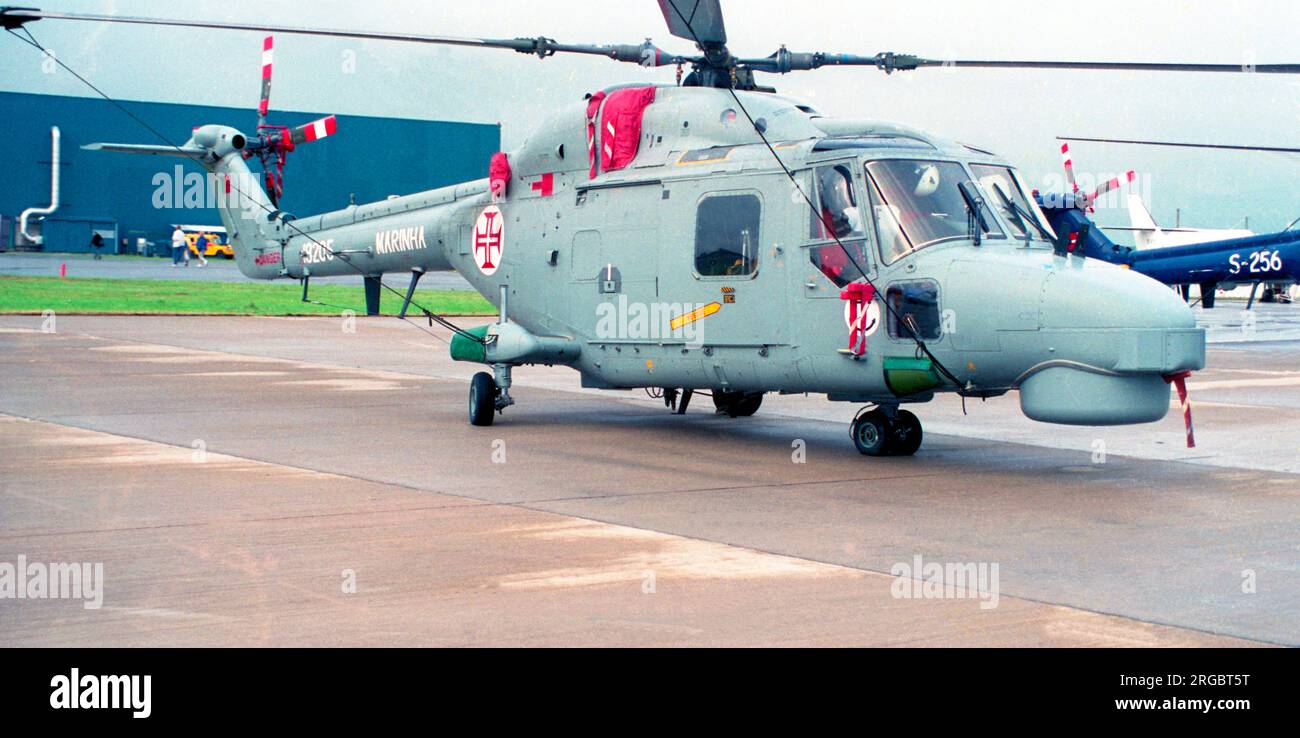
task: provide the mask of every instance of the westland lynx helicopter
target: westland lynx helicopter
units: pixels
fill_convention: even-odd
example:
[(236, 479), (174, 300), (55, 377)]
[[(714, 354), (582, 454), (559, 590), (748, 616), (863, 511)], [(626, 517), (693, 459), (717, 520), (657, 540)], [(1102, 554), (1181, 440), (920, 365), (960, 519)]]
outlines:
[[(302, 279), (326, 275), (408, 273), (455, 269), (500, 309), (498, 322), (475, 330), (455, 330), (451, 355), (489, 367), (470, 381), (469, 420), (484, 427), (512, 403), (512, 369), (537, 364), (569, 366), (579, 371), (584, 388), (663, 390), (667, 403), (683, 414), (695, 392), (709, 391), (717, 409), (733, 417), (753, 415), (767, 392), (825, 394), (830, 400), (868, 405), (852, 422), (852, 440), (863, 455), (911, 455), (922, 443), (922, 424), (902, 405), (925, 402), (941, 391), (987, 399), (1016, 389), (1025, 415), (1049, 423), (1092, 425), (1147, 423), (1163, 418), (1170, 408), (1170, 387), (1205, 364), (1205, 336), (1185, 304), (1159, 282), (1101, 261), (1069, 256), (1011, 163), (992, 153), (896, 124), (836, 118), (756, 83), (757, 74), (867, 65), (889, 73), (938, 66), (958, 67), (1242, 72), (1238, 65), (1006, 61), (940, 61), (892, 53), (864, 56), (779, 51), (765, 58), (738, 58), (729, 51), (719, 0), (659, 0), (670, 34), (696, 44), (698, 55), (676, 56), (651, 45), (564, 45), (546, 37), (495, 40), (14, 10), (0, 14), (9, 29), (39, 18), (261, 31), (507, 49), (544, 58), (559, 53), (588, 54), (651, 67), (677, 66), (679, 85), (620, 85), (562, 105), (515, 151), (495, 156), (485, 179), (299, 219), (279, 207), (278, 172), (266, 188), (249, 184), (251, 156), (282, 166), (284, 155), (312, 136), (260, 124), (253, 135), (222, 125), (201, 125), (184, 145), (100, 145), (106, 150), (191, 157), (234, 190), (220, 211), (242, 273), (255, 279)], [(1296, 73), (1300, 65), (1256, 65), (1255, 72)]]

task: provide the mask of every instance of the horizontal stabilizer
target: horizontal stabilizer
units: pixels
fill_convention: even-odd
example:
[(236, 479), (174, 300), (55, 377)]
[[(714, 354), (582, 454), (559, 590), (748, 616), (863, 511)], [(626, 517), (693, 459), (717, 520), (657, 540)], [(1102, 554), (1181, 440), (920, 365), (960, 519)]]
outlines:
[(202, 158), (208, 153), (205, 149), (195, 146), (144, 145), (101, 143), (84, 145), (83, 149), (93, 151), (108, 151), (125, 153), (196, 158)]

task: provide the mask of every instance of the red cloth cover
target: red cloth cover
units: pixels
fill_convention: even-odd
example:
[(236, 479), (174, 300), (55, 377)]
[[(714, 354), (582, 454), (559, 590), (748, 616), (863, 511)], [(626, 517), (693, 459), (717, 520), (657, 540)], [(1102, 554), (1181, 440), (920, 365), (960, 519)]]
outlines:
[(505, 197), (508, 185), (512, 175), (512, 171), (508, 161), (508, 156), (502, 152), (497, 152), (491, 158), (489, 168), (489, 180), (490, 190), (494, 197)]
[(596, 122), (599, 115), (601, 104), (607, 95), (602, 91), (592, 95), (589, 99), (586, 117), (590, 168), (590, 178), (595, 178), (598, 172), (595, 148), (596, 132)]
[[(638, 152), (644, 111), (655, 99), (656, 88), (652, 87), (619, 89), (607, 96), (603, 92), (597, 93), (590, 98), (587, 113), (590, 172), (592, 179), (601, 171), (615, 171), (626, 167), (634, 160)], [(601, 148), (599, 170), (596, 164), (595, 147), (597, 118), (599, 116)]]
[(644, 110), (655, 101), (656, 88), (652, 87), (620, 89), (611, 94), (605, 103), (602, 115), (602, 147), (601, 170), (607, 172), (621, 169), (631, 164), (638, 152)]

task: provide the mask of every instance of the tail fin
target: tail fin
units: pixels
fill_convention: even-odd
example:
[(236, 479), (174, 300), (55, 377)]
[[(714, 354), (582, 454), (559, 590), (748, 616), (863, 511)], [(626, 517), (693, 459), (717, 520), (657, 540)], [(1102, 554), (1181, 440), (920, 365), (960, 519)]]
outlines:
[(1143, 202), (1139, 194), (1134, 193), (1129, 195), (1128, 206), (1131, 224), (1134, 230), (1135, 243), (1139, 249), (1148, 248), (1153, 241), (1153, 237), (1162, 233), (1159, 227)]
[(195, 129), (193, 136), (182, 146), (163, 146), (120, 144), (93, 144), (83, 147), (90, 150), (192, 158), (214, 176), (210, 184), (216, 186), (215, 200), (222, 223), (227, 230), (239, 269), (247, 277), (258, 279), (272, 279), (283, 275), (281, 244), (288, 238), (281, 212), (273, 205), (267, 193), (245, 162), (242, 151), (248, 139), (234, 128), (209, 125)]
[(251, 171), (240, 153), (230, 153), (206, 167), (217, 177), (218, 185), (225, 191), (218, 199), (218, 211), (233, 249), (237, 266), (246, 277), (257, 279), (272, 279), (284, 276), (283, 245), (289, 236), (282, 211), (274, 206), (258, 175)]

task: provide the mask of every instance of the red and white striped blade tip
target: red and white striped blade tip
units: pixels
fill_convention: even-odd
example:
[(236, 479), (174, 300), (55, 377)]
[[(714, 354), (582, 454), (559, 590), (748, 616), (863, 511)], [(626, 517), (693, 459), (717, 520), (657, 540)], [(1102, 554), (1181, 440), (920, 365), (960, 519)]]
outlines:
[(1069, 148), (1068, 143), (1062, 143), (1061, 148), (1061, 152), (1063, 164), (1065, 170), (1067, 181), (1071, 186), (1074, 192), (1078, 193), (1078, 187), (1074, 172), (1072, 159)]
[(1102, 184), (1091, 194), (1087, 196), (1086, 200), (1090, 205), (1103, 195), (1123, 185), (1134, 181), (1136, 176), (1135, 171), (1130, 170), (1124, 177), (1116, 177)]
[(295, 143), (315, 141), (334, 134), (337, 129), (337, 123), (336, 116), (331, 115), (295, 129), (292, 137)]
[(273, 64), (273, 36), (267, 36), (264, 41), (262, 56), (262, 88), (258, 111), (260, 117), (265, 118), (269, 108), (269, 97), (271, 84)]

